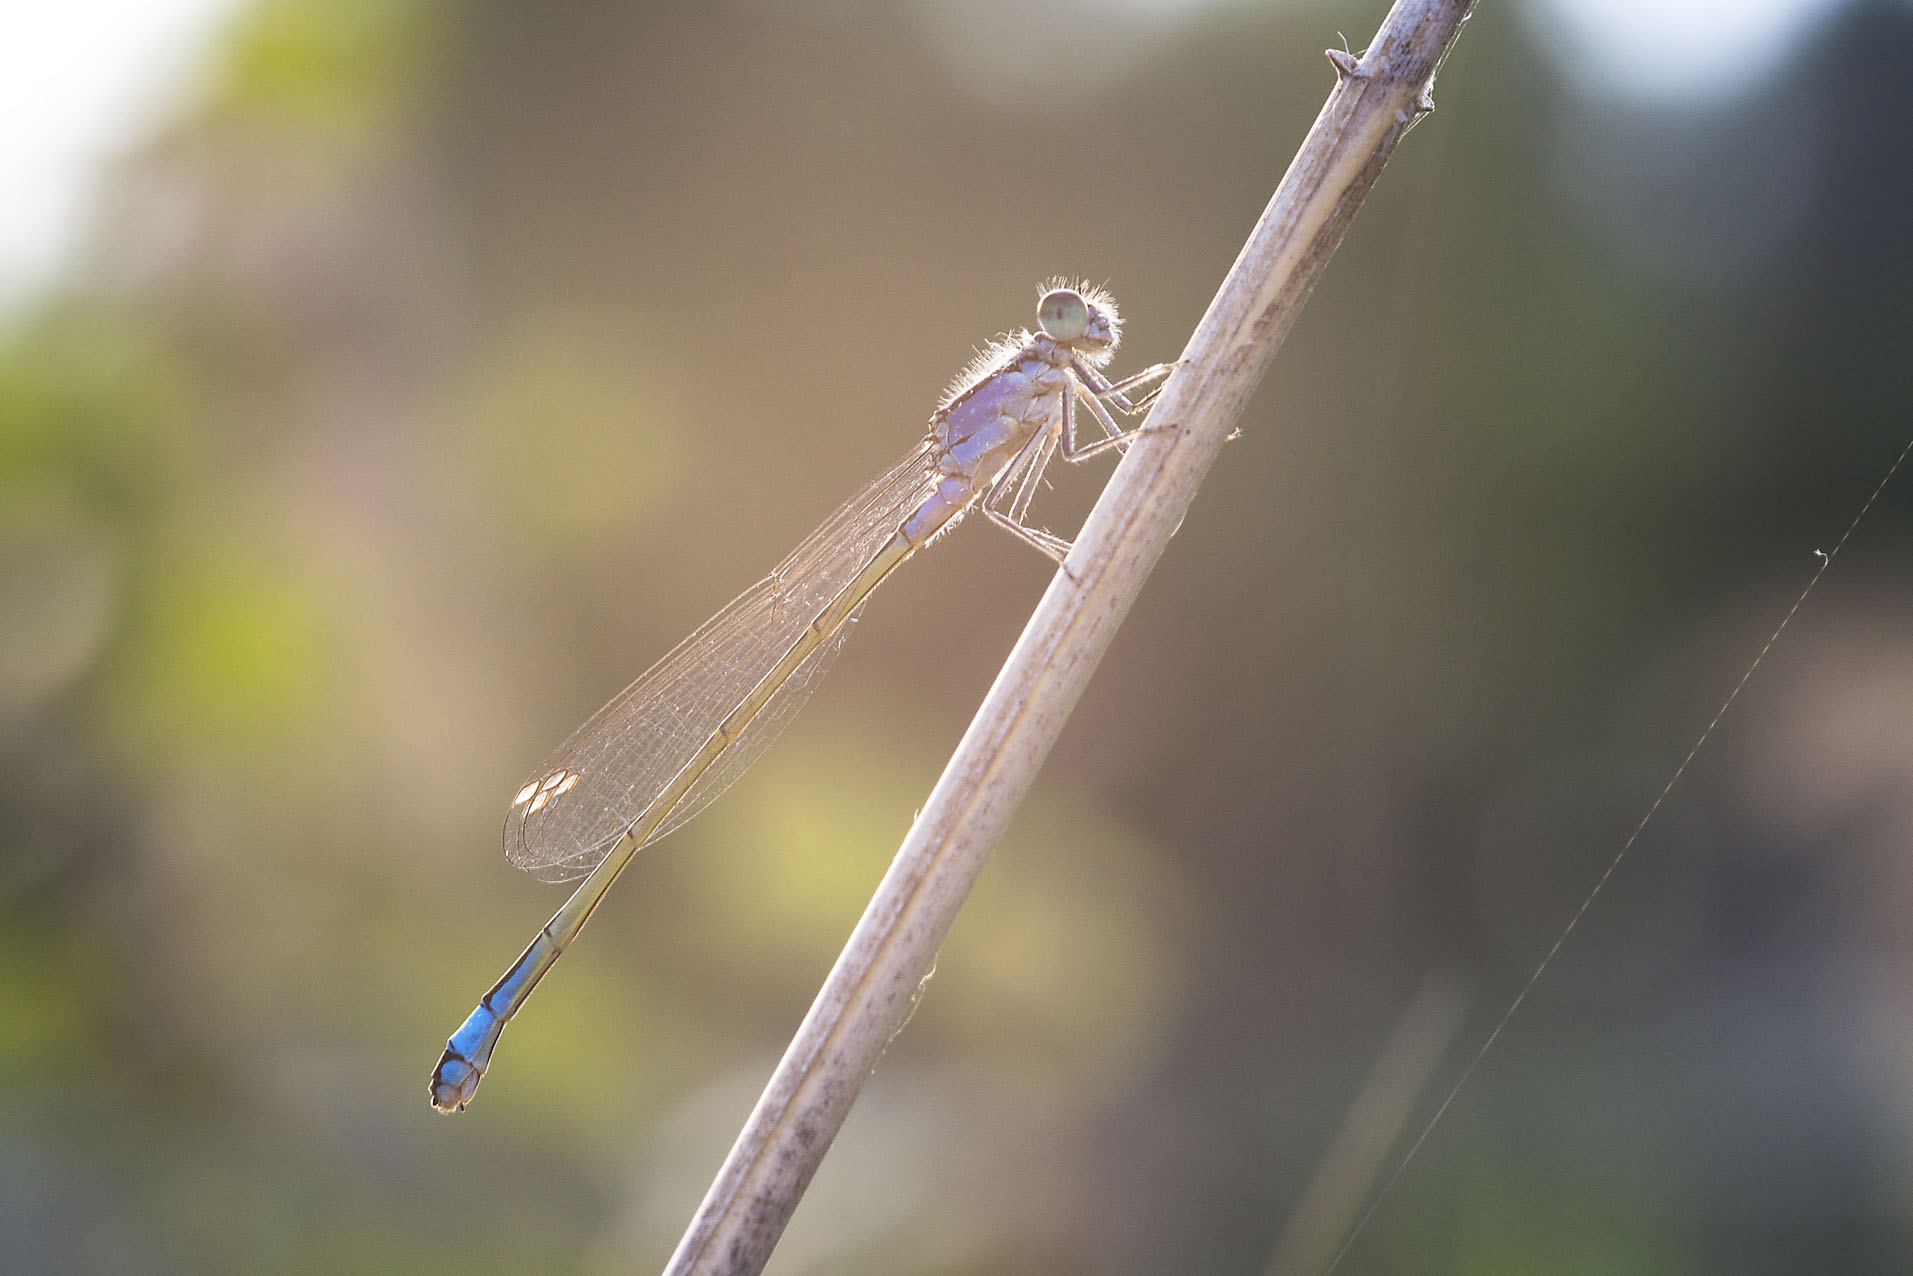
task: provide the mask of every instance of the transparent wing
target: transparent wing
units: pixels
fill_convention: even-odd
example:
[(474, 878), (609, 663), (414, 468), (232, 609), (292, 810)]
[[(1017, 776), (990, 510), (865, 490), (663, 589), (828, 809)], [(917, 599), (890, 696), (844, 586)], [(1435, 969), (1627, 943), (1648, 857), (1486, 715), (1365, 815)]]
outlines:
[[(768, 673), (935, 488), (940, 476), (928, 440), (832, 515), (771, 573), (719, 612), (595, 714), (552, 754), (515, 797), (504, 827), (505, 852), (513, 864), (547, 881), (569, 881), (591, 872), (733, 710)], [(836, 657), (850, 626), (846, 623), (799, 666), (704, 775), (695, 783), (648, 840), (653, 841), (690, 820), (751, 764), (792, 718)]]

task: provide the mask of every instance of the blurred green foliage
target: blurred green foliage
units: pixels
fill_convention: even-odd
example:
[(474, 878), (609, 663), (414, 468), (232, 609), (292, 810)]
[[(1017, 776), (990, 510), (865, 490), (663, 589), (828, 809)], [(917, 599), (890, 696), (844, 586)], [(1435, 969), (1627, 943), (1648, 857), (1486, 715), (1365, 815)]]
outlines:
[(265, 0), (245, 7), (225, 36), (212, 78), (213, 104), (243, 122), (281, 128), (313, 129), (362, 136), (390, 128), (395, 119), (431, 93), (447, 33), (445, 8), (432, 0)]

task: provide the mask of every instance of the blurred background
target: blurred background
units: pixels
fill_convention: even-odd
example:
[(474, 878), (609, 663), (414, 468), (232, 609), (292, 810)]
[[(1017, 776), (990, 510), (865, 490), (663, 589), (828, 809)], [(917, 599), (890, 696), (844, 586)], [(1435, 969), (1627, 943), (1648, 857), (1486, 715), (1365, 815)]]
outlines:
[[(0, 259), (0, 1269), (68, 1273), (648, 1271), (661, 1266), (826, 968), (1050, 575), (1040, 557), (980, 523), (942, 541), (874, 598), (829, 683), (767, 758), (702, 818), (644, 854), (508, 1035), (474, 1108), (439, 1117), (425, 1087), (446, 1036), (564, 896), (505, 864), (504, 805), (551, 746), (904, 451), (975, 346), (1030, 319), (1038, 280), (1063, 272), (1109, 285), (1130, 321), (1117, 373), (1176, 355), (1333, 82), (1322, 49), (1370, 37), (1382, 0), (1254, 5), (1178, 0), (519, 5), (438, 0), (92, 0), (4, 19)], [(1366, 1075), (1405, 1022), (1423, 1078), (1383, 1087), (1418, 1130), (1913, 433), (1913, 7), (1899, 2), (1485, 3), (1205, 487), (950, 938), (920, 1009), (878, 1069), (772, 1264), (777, 1273), (1261, 1273)], [(1346, 1273), (1898, 1273), (1913, 1259), (1913, 474), (1881, 498), (1343, 1262)], [(1354, 1207), (1316, 1195), (1286, 1242), (1317, 1273)], [(1035, 519), (1070, 532), (1107, 469), (1059, 473)]]

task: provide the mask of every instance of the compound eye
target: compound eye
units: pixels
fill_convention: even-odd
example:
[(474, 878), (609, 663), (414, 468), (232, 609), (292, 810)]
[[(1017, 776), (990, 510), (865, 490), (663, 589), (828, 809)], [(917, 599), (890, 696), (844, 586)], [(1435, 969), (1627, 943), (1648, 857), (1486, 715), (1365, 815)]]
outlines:
[(1039, 303), (1037, 315), (1039, 325), (1045, 334), (1060, 342), (1071, 343), (1082, 338), (1088, 327), (1090, 315), (1088, 304), (1080, 294), (1071, 289), (1055, 289), (1045, 294)]

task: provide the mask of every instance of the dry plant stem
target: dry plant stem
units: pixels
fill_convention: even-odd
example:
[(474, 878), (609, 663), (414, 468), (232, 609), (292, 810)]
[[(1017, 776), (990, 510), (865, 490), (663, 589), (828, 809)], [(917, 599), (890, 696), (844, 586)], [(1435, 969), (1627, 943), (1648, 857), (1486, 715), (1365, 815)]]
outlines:
[(1454, 975), (1437, 971), (1427, 976), (1351, 1103), (1279, 1237), (1264, 1276), (1323, 1276), (1333, 1270), (1338, 1260), (1337, 1242), (1346, 1246), (1359, 1219), (1362, 1202), (1460, 1024), (1470, 998), (1464, 984)]
[(1385, 161), (1413, 122), (1432, 106), (1427, 93), (1435, 71), (1458, 32), (1472, 0), (1399, 0), (1362, 58), (1333, 50), (1337, 85), (1187, 347), (1180, 367), (1148, 418), (1149, 434), (1129, 449), (982, 705), (798, 1031), (666, 1269), (670, 1275), (759, 1273), (878, 1056), (905, 1019), (954, 917), (1125, 615)]

